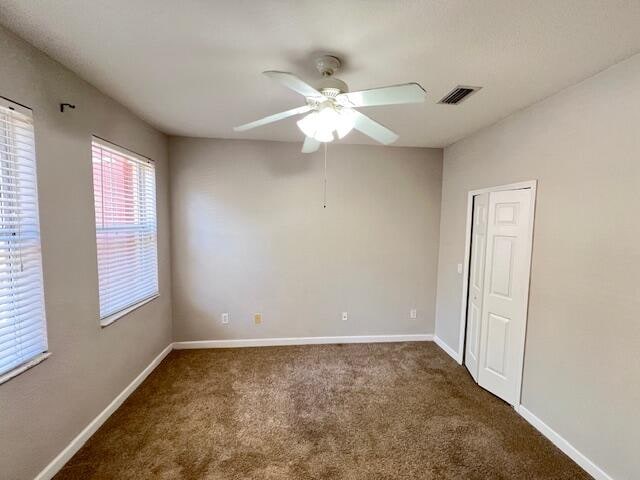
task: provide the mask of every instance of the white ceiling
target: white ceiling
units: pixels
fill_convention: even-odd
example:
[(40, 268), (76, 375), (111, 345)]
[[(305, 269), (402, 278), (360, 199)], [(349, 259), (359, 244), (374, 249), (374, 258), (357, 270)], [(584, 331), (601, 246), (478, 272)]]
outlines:
[[(168, 134), (193, 136), (303, 141), (293, 119), (243, 133), (233, 133), (232, 126), (303, 104), (304, 99), (263, 77), (260, 72), (269, 69), (291, 71), (312, 83), (319, 78), (311, 61), (317, 51), (338, 54), (346, 66), (338, 75), (354, 90), (413, 81), (419, 82), (429, 93), (426, 104), (368, 108), (365, 113), (399, 133), (398, 145), (439, 147), (446, 145), (585, 78), (640, 51), (640, 0), (295, 0), (249, 0), (217, 1), (193, 0), (95, 0), (0, 0), (0, 22)], [(458, 84), (485, 87), (459, 106), (437, 105), (437, 101)], [(344, 140), (355, 143), (370, 143), (356, 131)]]

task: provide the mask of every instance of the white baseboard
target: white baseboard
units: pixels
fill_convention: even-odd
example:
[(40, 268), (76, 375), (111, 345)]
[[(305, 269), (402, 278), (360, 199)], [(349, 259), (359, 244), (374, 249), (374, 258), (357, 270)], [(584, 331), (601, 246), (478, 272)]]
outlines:
[(459, 364), (462, 364), (462, 356), (459, 354), (454, 350), (440, 338), (436, 336), (434, 336), (434, 342), (443, 350), (450, 356)]
[(361, 343), (399, 342), (418, 341), (433, 341), (433, 334), (409, 334), (407, 335), (382, 335), (358, 336), (305, 337), (276, 338), (241, 339), (223, 340), (190, 341), (174, 342), (174, 349), (191, 349), (224, 348), (250, 347), (269, 346), (303, 345), (320, 344), (338, 344)]
[(516, 409), (518, 413), (576, 463), (597, 480), (612, 480), (614, 479), (605, 472), (593, 462), (584, 455), (559, 434), (532, 413), (522, 405), (518, 405)]
[(71, 458), (98, 429), (118, 408), (130, 395), (148, 376), (172, 350), (174, 344), (170, 344), (114, 399), (114, 400), (77, 435), (63, 451), (59, 454), (36, 476), (35, 480), (50, 480)]

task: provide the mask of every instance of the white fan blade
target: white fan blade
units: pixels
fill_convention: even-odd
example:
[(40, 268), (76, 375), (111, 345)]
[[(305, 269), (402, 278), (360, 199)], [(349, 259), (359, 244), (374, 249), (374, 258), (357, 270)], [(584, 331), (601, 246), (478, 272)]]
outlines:
[(336, 97), (337, 101), (343, 105), (353, 107), (360, 107), (424, 102), (426, 97), (426, 91), (417, 83), (407, 83), (409, 84), (398, 85), (340, 94)]
[(306, 97), (319, 98), (325, 98), (322, 94), (314, 88), (293, 74), (292, 73), (276, 71), (266, 71), (262, 73), (286, 87)]
[(308, 112), (313, 107), (306, 105), (301, 107), (274, 114), (263, 118), (240, 126), (234, 127), (234, 131), (239, 132), (245, 131), (253, 128), (274, 122), (296, 115)]
[(312, 153), (316, 151), (317, 151), (320, 146), (320, 142), (311, 137), (306, 137), (302, 148), (302, 153)]
[(355, 123), (354, 128), (359, 131), (382, 144), (387, 145), (396, 141), (400, 137), (395, 133), (387, 128), (368, 117), (353, 109)]

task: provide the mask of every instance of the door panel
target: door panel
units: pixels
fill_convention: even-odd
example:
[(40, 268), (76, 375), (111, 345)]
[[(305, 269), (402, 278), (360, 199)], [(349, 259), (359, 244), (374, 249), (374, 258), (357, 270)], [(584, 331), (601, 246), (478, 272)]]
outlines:
[(496, 220), (496, 224), (501, 225), (517, 225), (518, 218), (519, 204), (517, 203), (503, 203), (496, 206), (496, 215), (495, 213)]
[(511, 278), (513, 262), (514, 242), (515, 238), (504, 236), (493, 236), (493, 252), (491, 270), (490, 292), (494, 295), (499, 295), (507, 298), (511, 297)]
[(510, 319), (493, 314), (489, 314), (488, 319), (487, 346), (486, 352), (487, 354), (487, 361), (486, 368), (499, 375), (504, 378), (505, 374), (506, 359), (508, 350), (509, 330)]
[(487, 218), (489, 195), (484, 193), (473, 198), (472, 234), (469, 283), (469, 291), (465, 351), (465, 365), (476, 382), (478, 375), (480, 340), (480, 325), (482, 318), (482, 308), (486, 243)]
[(532, 203), (532, 194), (531, 189), (492, 192), (489, 194), (488, 219), (486, 234), (485, 273), (484, 280), (486, 288), (483, 293), (480, 328), (478, 380), (479, 385), (512, 404), (519, 402), (517, 395), (524, 352), (531, 244), (530, 218)]

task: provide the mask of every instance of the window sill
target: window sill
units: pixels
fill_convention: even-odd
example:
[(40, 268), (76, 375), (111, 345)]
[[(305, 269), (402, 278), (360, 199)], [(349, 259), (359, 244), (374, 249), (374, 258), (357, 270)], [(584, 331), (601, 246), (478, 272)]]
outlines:
[(100, 324), (102, 328), (104, 328), (114, 323), (121, 318), (133, 311), (152, 301), (160, 296), (158, 293), (122, 310), (100, 320)]
[(0, 376), (0, 385), (8, 381), (35, 366), (51, 356), (51, 352), (43, 352), (29, 361), (24, 363), (20, 365)]

